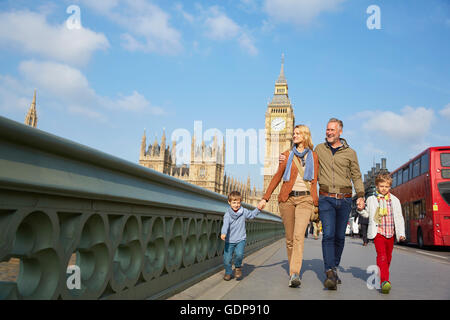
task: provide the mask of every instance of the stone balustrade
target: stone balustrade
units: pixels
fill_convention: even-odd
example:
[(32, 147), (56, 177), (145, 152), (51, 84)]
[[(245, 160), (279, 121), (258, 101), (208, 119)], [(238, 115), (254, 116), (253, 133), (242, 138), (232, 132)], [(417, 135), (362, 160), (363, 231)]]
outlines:
[[(19, 261), (16, 281), (0, 281), (0, 299), (162, 299), (182, 290), (221, 269), (224, 242), (219, 238), (223, 214), (228, 205), (224, 196), (87, 147), (4, 118), (0, 116), (0, 267), (14, 260)], [(263, 211), (253, 220), (247, 221), (247, 242), (246, 253), (250, 253), (284, 236), (284, 230), (280, 217)], [(254, 207), (244, 204), (249, 210)]]

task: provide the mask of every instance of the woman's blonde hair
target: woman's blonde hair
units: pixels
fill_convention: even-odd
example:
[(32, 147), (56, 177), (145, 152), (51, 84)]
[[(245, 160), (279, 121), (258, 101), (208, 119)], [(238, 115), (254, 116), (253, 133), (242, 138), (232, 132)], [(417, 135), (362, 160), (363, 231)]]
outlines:
[(311, 133), (310, 134), (310, 129), (305, 125), (299, 124), (301, 125), (296, 125), (294, 128), (294, 130), (298, 128), (299, 130), (300, 128), (300, 133), (304, 136), (304, 140), (303, 145), (305, 148), (310, 148), (308, 149), (313, 150), (314, 146), (312, 142)]

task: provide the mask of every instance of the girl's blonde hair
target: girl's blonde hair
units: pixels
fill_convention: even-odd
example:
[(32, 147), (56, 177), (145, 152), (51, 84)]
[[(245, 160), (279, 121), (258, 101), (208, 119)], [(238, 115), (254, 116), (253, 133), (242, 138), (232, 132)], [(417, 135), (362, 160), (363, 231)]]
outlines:
[(305, 125), (299, 124), (301, 125), (296, 125), (294, 128), (294, 130), (298, 128), (299, 130), (300, 128), (300, 132), (304, 137), (304, 141), (303, 143), (305, 148), (310, 148), (308, 149), (313, 150), (314, 146), (312, 142), (311, 133), (310, 134), (310, 129)]

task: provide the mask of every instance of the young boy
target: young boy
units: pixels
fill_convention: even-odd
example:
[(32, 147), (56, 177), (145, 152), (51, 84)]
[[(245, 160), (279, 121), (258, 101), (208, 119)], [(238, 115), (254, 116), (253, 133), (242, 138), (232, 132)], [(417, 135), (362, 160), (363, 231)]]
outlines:
[(241, 267), (244, 254), (244, 250), (246, 242), (246, 238), (245, 219), (253, 219), (261, 211), (257, 208), (252, 211), (241, 207), (241, 194), (237, 191), (232, 191), (228, 197), (228, 202), (230, 206), (224, 214), (223, 225), (221, 231), (221, 239), (225, 241), (224, 256), (224, 263), (225, 271), (224, 280), (229, 281), (232, 277), (232, 264), (233, 251), (235, 255), (235, 276), (238, 281), (242, 278), (242, 271)]
[(370, 239), (374, 239), (374, 242), (377, 254), (377, 265), (380, 270), (380, 274), (381, 292), (387, 294), (391, 288), (391, 284), (389, 280), (389, 269), (391, 261), (394, 242), (394, 232), (398, 241), (405, 241), (405, 229), (401, 206), (399, 199), (390, 193), (392, 179), (389, 174), (379, 174), (376, 178), (375, 182), (377, 190), (376, 195), (373, 195), (368, 198), (366, 208), (360, 212), (361, 216), (369, 218), (369, 222), (367, 236)]

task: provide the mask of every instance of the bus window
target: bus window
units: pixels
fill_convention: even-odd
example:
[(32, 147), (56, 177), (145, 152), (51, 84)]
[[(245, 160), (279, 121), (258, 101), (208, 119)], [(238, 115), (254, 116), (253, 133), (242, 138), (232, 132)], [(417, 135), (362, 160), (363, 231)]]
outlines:
[(421, 215), (421, 201), (415, 201), (413, 204), (413, 210), (412, 219), (419, 219)]
[(425, 199), (422, 199), (421, 202), (421, 211), (419, 219), (424, 219), (426, 215), (426, 206)]
[(397, 173), (397, 185), (401, 185), (403, 183), (402, 178), (402, 170), (399, 170)]
[(442, 197), (450, 207), (450, 182), (443, 182), (438, 184), (438, 189)]
[(408, 179), (409, 180), (413, 179), (413, 162), (411, 162), (408, 169), (409, 172)]
[(392, 188), (395, 188), (397, 184), (397, 173), (394, 173), (392, 176)]
[(405, 220), (406, 221), (409, 217), (409, 208), (408, 203), (404, 203), (403, 205), (402, 203), (402, 210), (403, 216)]
[(420, 159), (421, 158), (417, 159), (413, 162), (413, 178), (414, 178), (420, 175)]
[(442, 178), (445, 179), (450, 179), (450, 169), (443, 169), (441, 170)]
[(441, 166), (446, 167), (450, 167), (450, 153), (442, 153), (440, 154)]
[(410, 224), (409, 219), (410, 221), (410, 216), (409, 203), (405, 203), (402, 205), (403, 209), (403, 213), (405, 224), (405, 234), (407, 239), (409, 240), (410, 238)]
[(429, 164), (429, 160), (428, 153), (425, 153), (421, 158), (421, 174), (427, 173), (428, 172)]
[(403, 183), (406, 183), (408, 181), (409, 175), (409, 169), (408, 167), (404, 169), (403, 170)]

